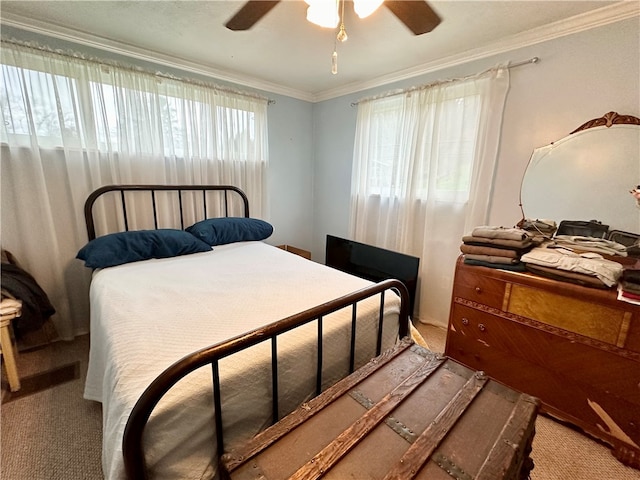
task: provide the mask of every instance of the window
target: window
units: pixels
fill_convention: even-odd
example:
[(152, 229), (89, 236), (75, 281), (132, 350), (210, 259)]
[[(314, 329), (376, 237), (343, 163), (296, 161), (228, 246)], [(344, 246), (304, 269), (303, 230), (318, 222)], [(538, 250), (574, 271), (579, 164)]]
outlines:
[[(431, 190), (444, 199), (453, 196), (459, 198), (460, 194), (469, 191), (470, 186), (479, 116), (480, 100), (479, 95), (471, 95), (466, 97), (447, 100), (438, 105), (429, 105), (438, 115), (438, 123), (432, 122), (434, 114), (428, 111), (423, 114), (414, 129), (408, 128), (403, 117), (407, 107), (404, 96), (393, 96), (376, 101), (372, 108), (369, 135), (372, 141), (368, 146), (367, 193), (374, 195), (392, 195), (392, 192), (406, 191), (411, 183), (419, 198), (425, 198)], [(407, 135), (415, 136), (417, 130), (421, 132), (421, 140), (409, 149)], [(413, 154), (417, 155), (413, 161), (407, 159)], [(425, 134), (425, 130), (433, 130), (431, 135)], [(430, 166), (432, 159), (434, 164)]]
[(135, 79), (130, 71), (124, 76), (113, 69), (104, 67), (97, 70), (99, 81), (81, 73), (75, 77), (3, 64), (0, 103), (4, 127), (0, 132), (0, 141), (7, 143), (10, 137), (19, 143), (29, 147), (35, 135), (39, 146), (47, 148), (69, 146), (95, 149), (106, 152), (126, 151), (135, 154), (159, 154), (169, 157), (185, 158), (191, 156), (233, 161), (265, 161), (264, 155), (257, 152), (256, 107), (262, 102), (232, 94), (228, 96), (197, 85), (186, 88), (177, 82), (155, 78)]
[(450, 302), (454, 266), (459, 253), (460, 239), (471, 225), (484, 225), (488, 215), (505, 101), (509, 85), (509, 69), (501, 67), (466, 78), (440, 82), (359, 101), (353, 164), (350, 219), (350, 235), (354, 240), (420, 257), (420, 284), (414, 316), (428, 323), (446, 323)]
[(21, 69), (8, 65), (2, 65), (2, 88), (0, 92), (0, 106), (2, 113), (2, 118), (5, 128), (0, 131), (0, 141), (8, 143), (8, 135), (14, 135), (28, 145), (29, 135), (33, 134), (38, 137), (40, 145), (49, 147), (62, 146), (62, 132), (71, 137), (79, 138), (79, 128), (74, 113), (74, 100), (77, 96), (76, 82), (72, 79), (57, 75), (53, 75), (38, 71), (26, 69)]

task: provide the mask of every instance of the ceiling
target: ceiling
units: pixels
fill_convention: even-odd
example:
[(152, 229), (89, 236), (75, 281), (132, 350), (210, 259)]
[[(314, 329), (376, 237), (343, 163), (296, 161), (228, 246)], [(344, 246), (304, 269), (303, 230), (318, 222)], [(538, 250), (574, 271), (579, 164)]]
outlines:
[(87, 45), (240, 84), (311, 101), (318, 101), (407, 78), (464, 62), (477, 59), (640, 14), (639, 1), (533, 1), (527, 0), (493, 1), (430, 1), (430, 6), (442, 17), (442, 23), (429, 33), (415, 37), (387, 8), (381, 8), (366, 19), (358, 19), (349, 4), (345, 8), (345, 24), (349, 39), (338, 46), (338, 75), (331, 75), (330, 66), (336, 32), (318, 27), (306, 21), (306, 4), (300, 0), (282, 1), (250, 30), (233, 32), (225, 28), (224, 23), (243, 5), (243, 1), (140, 1), (19, 1), (1, 0), (0, 15), (3, 24)]

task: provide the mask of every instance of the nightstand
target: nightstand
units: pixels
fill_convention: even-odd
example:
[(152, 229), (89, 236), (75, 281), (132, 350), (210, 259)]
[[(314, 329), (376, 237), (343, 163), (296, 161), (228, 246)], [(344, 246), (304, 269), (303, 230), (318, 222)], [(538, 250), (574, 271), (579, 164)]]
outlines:
[(292, 253), (300, 256), (309, 260), (311, 259), (311, 253), (308, 251), (295, 247), (288, 245), (279, 245), (276, 247)]

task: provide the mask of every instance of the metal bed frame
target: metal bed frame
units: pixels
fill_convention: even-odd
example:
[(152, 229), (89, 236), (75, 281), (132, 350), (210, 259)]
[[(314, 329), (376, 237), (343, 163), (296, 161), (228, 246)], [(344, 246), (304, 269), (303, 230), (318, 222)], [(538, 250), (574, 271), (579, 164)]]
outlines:
[[(278, 336), (293, 329), (312, 322), (317, 323), (317, 338), (316, 395), (321, 394), (323, 350), (323, 317), (344, 308), (351, 308), (351, 330), (349, 364), (349, 373), (354, 372), (357, 323), (357, 307), (359, 302), (376, 295), (380, 296), (376, 345), (376, 355), (381, 355), (385, 292), (399, 295), (400, 303), (398, 340), (409, 336), (409, 295), (406, 287), (400, 280), (392, 279), (375, 284), (215, 345), (210, 346), (186, 356), (169, 367), (150, 384), (135, 404), (125, 428), (123, 439), (123, 454), (127, 478), (138, 480), (148, 478), (147, 474), (142, 440), (145, 426), (158, 402), (178, 381), (202, 366), (210, 365), (213, 382), (214, 412), (218, 458), (224, 451), (219, 365), (221, 359), (262, 342), (269, 341), (271, 345), (272, 423), (278, 422)], [(97, 199), (106, 194), (117, 194), (121, 202), (125, 231), (129, 230), (127, 211), (127, 197), (132, 191), (141, 194), (150, 193), (153, 208), (154, 226), (158, 229), (158, 215), (156, 197), (156, 191), (173, 191), (178, 193), (181, 228), (184, 228), (183, 199), (182, 191), (201, 191), (205, 219), (207, 214), (207, 191), (219, 191), (223, 196), (224, 216), (229, 216), (230, 194), (238, 195), (242, 203), (245, 217), (249, 217), (249, 205), (245, 193), (237, 187), (225, 185), (110, 185), (95, 190), (86, 200), (84, 210), (89, 240), (96, 238), (93, 208)]]
[(237, 194), (243, 206), (244, 217), (249, 217), (249, 203), (246, 194), (238, 187), (227, 185), (108, 185), (97, 189), (88, 196), (85, 202), (84, 211), (86, 226), (89, 240), (96, 239), (96, 232), (93, 212), (93, 208), (98, 198), (111, 194), (119, 194), (124, 220), (124, 231), (129, 231), (129, 220), (127, 206), (127, 201), (130, 195), (149, 193), (153, 210), (154, 228), (158, 229), (158, 207), (156, 195), (157, 191), (172, 192), (177, 192), (180, 218), (180, 229), (185, 229), (183, 192), (193, 191), (203, 193), (201, 198), (204, 215), (203, 219), (207, 218), (207, 192), (221, 192), (224, 209), (225, 217), (229, 217), (230, 194)]
[(147, 479), (147, 475), (142, 440), (145, 426), (153, 410), (163, 396), (181, 379), (200, 367), (211, 365), (213, 383), (214, 409), (218, 458), (224, 453), (224, 444), (219, 369), (219, 360), (264, 341), (271, 341), (272, 383), (272, 424), (278, 422), (278, 335), (313, 321), (317, 321), (317, 345), (318, 349), (316, 375), (316, 396), (321, 393), (322, 377), (322, 339), (323, 317), (343, 308), (352, 308), (350, 363), (350, 373), (354, 372), (354, 366), (357, 302), (378, 294), (381, 296), (376, 354), (380, 356), (383, 315), (384, 293), (390, 290), (397, 292), (401, 299), (399, 338), (408, 337), (408, 316), (409, 295), (405, 285), (398, 280), (386, 280), (379, 283), (286, 318), (219, 344), (208, 347), (185, 357), (172, 365), (156, 378), (145, 391), (135, 405), (126, 424), (123, 441), (123, 449), (125, 469), (128, 479)]

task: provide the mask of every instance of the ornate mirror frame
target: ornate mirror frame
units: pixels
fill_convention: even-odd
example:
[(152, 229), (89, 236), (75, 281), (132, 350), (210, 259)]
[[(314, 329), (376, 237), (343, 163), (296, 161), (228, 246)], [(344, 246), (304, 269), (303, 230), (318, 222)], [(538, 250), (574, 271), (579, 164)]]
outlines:
[(560, 140), (534, 150), (522, 180), (520, 194), (520, 206), (524, 218), (551, 219), (558, 223), (563, 220), (597, 220), (609, 226), (609, 230), (618, 230), (636, 234), (640, 233), (640, 206), (630, 192), (640, 185), (640, 118), (629, 115), (620, 115), (615, 112), (609, 112), (602, 117), (589, 120)]

